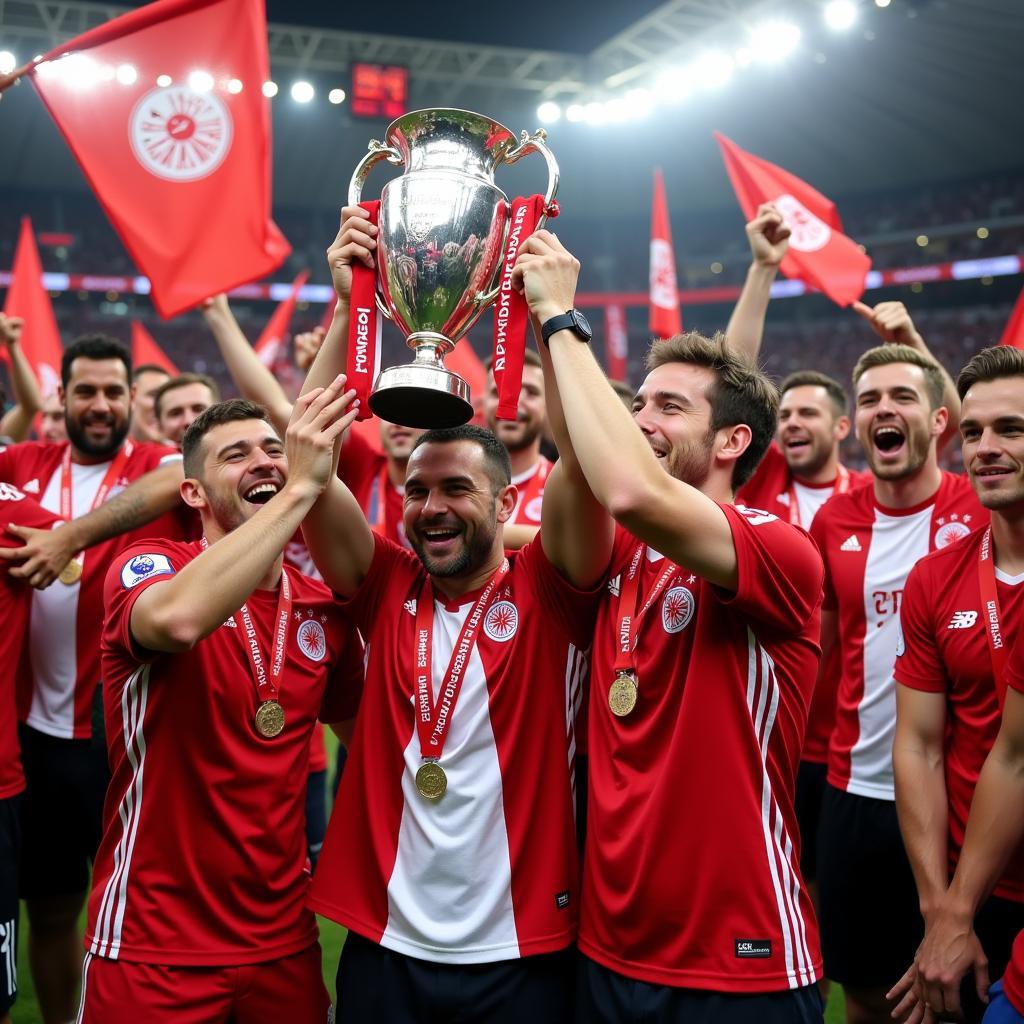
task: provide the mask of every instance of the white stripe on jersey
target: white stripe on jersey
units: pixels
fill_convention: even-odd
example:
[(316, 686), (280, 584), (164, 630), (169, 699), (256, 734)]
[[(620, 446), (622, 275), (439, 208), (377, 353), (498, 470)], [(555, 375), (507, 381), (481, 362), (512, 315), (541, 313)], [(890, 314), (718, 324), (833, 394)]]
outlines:
[(767, 750), (774, 725), (779, 701), (779, 690), (774, 663), (765, 650), (758, 644), (752, 631), (748, 627), (748, 669), (747, 702), (759, 743), (762, 768), (762, 831), (779, 914), (784, 946), (786, 972), (791, 988), (805, 987), (814, 981), (811, 958), (806, 937), (806, 928), (799, 902), (799, 894), (793, 845), (772, 790), (767, 767)]
[[(895, 799), (892, 759), (896, 712), (896, 683), (893, 675), (898, 635), (898, 616), (892, 608), (893, 595), (903, 590), (911, 568), (929, 552), (933, 504), (913, 515), (889, 516), (876, 509), (864, 575), (865, 633), (863, 647), (864, 691), (857, 710), (859, 735), (850, 752), (850, 773), (846, 791), (857, 795), (890, 801)], [(880, 600), (884, 611), (877, 609)]]
[(76, 1024), (82, 1024), (84, 1017), (84, 1013), (86, 998), (86, 994), (89, 971), (93, 957), (91, 953), (87, 951), (84, 957), (79, 1008), (76, 1018)]
[(106, 884), (96, 920), (90, 952), (111, 959), (117, 959), (126, 904), (128, 880), (142, 805), (146, 741), (143, 727), (148, 698), (150, 665), (141, 667), (129, 677), (122, 689), (121, 706), (125, 750), (133, 771), (131, 781), (120, 801), (118, 811), (122, 826), (121, 835), (114, 852), (112, 870)]

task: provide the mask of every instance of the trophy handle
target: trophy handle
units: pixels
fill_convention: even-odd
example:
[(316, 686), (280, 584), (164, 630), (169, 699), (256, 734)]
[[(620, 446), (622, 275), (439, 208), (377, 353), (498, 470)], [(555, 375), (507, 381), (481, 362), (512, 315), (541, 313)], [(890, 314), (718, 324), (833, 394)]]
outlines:
[[(545, 226), (549, 208), (556, 196), (559, 183), (559, 168), (554, 156), (546, 145), (546, 130), (538, 129), (532, 136), (523, 129), (519, 144), (507, 154), (503, 162), (510, 165), (515, 163), (524, 157), (534, 152), (540, 153), (546, 162), (549, 178), (544, 200), (544, 207), (536, 225), (538, 230)], [(497, 299), (501, 287), (500, 283), (501, 265), (495, 270), (495, 278), (500, 282), (487, 292), (478, 293), (477, 299), (478, 311), (477, 318), (492, 303)], [(503, 252), (507, 237), (507, 233), (502, 245)]]
[[(358, 164), (350, 180), (348, 195), (348, 205), (359, 205), (361, 201), (361, 193), (366, 180), (373, 167), (382, 160), (386, 160), (393, 165), (399, 166), (403, 165), (403, 158), (397, 150), (387, 146), (375, 139), (368, 144), (368, 152)], [(376, 306), (389, 321), (394, 318), (383, 299), (379, 279), (375, 293)]]

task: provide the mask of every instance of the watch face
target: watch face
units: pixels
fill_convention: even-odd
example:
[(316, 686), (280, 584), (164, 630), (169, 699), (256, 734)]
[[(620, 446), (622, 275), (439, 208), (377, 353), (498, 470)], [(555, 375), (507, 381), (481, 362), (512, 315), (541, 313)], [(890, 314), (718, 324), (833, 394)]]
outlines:
[(571, 313), (577, 329), (582, 333), (586, 335), (588, 339), (593, 337), (593, 332), (588, 320), (579, 310), (573, 309)]

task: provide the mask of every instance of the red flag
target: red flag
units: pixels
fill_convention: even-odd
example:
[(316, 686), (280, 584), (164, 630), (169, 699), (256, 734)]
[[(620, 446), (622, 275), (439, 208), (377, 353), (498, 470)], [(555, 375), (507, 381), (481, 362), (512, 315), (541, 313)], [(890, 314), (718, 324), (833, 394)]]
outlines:
[(269, 367), (273, 365), (281, 353), (286, 341), (290, 324), (299, 292), (309, 276), (309, 271), (305, 270), (297, 275), (293, 282), (288, 296), (280, 302), (257, 341), (255, 347), (256, 353), (264, 364)]
[(180, 372), (176, 366), (168, 357), (145, 327), (139, 321), (132, 321), (131, 354), (133, 366), (154, 365), (162, 367), (172, 376), (178, 376)]
[(787, 277), (798, 279), (827, 295), (843, 308), (861, 297), (872, 261), (843, 232), (836, 205), (808, 184), (781, 168), (743, 150), (722, 134), (715, 132), (714, 136), (720, 145), (727, 171), (745, 217), (749, 220), (754, 218), (758, 205), (772, 201), (779, 209), (791, 230), (788, 253), (779, 267)]
[(624, 307), (618, 304), (610, 304), (605, 307), (605, 327), (606, 365), (608, 378), (624, 382), (628, 380), (628, 334)]
[(1017, 348), (1024, 349), (1024, 291), (1023, 289), (1015, 304), (1000, 341), (1000, 345), (1009, 345)]
[(21, 340), (22, 350), (37, 376), (43, 396), (47, 397), (55, 392), (60, 381), (60, 371), (63, 348), (49, 296), (43, 285), (41, 263), (29, 217), (23, 217), (12, 270), (12, 277), (3, 308), (4, 314), (23, 318), (24, 324)]
[(664, 339), (681, 332), (682, 326), (674, 256), (668, 210), (662, 173), (660, 169), (655, 169), (650, 248), (650, 330), (658, 338)]
[(30, 77), (139, 270), (149, 277), (154, 306), (166, 318), (197, 305), (203, 298), (261, 277), (280, 266), (291, 248), (270, 217), (271, 153), (268, 107), (261, 87), (269, 76), (264, 0), (159, 0), (100, 25), (50, 52)]

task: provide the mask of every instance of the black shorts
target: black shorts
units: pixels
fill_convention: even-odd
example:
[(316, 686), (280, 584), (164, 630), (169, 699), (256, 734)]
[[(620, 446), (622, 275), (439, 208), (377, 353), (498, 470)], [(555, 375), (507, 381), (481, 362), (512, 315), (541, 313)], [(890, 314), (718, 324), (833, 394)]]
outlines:
[(103, 803), (110, 776), (105, 745), (101, 737), (90, 740), (72, 740), (53, 737), (23, 724), (18, 727), (22, 761), (26, 778), (22, 817), (23, 837), (20, 866), (19, 889), (23, 899), (82, 894), (88, 890), (91, 865), (101, 837)]
[(827, 774), (827, 765), (808, 761), (800, 761), (796, 781), (794, 807), (801, 840), (800, 869), (805, 882), (811, 883), (817, 880), (817, 838)]
[(326, 829), (327, 813), (327, 774), (326, 770), (310, 772), (308, 776), (305, 805), (307, 850), (311, 871), (315, 870), (323, 843)]
[(572, 1019), (572, 997), (575, 959), (571, 950), (491, 963), (468, 965), (443, 964), (417, 959), (384, 947), (350, 931), (340, 957), (337, 975), (337, 1024), (414, 1024), (456, 1020), (463, 1024), (563, 1024)]
[(725, 993), (653, 984), (624, 976), (580, 955), (577, 973), (575, 1024), (721, 1024), (822, 1024), (824, 1008), (819, 988), (816, 984), (793, 990), (768, 993)]
[(826, 784), (818, 836), (818, 880), (820, 929), (825, 973), (829, 979), (854, 988), (887, 989), (897, 982), (912, 962), (924, 932), (915, 883), (902, 840), (894, 802), (850, 794)]
[(14, 1003), (17, 989), (16, 957), (17, 951), (17, 929), (19, 914), (18, 889), (18, 861), (21, 842), (20, 811), (22, 796), (17, 796), (0, 800), (0, 1019), (4, 1016)]

